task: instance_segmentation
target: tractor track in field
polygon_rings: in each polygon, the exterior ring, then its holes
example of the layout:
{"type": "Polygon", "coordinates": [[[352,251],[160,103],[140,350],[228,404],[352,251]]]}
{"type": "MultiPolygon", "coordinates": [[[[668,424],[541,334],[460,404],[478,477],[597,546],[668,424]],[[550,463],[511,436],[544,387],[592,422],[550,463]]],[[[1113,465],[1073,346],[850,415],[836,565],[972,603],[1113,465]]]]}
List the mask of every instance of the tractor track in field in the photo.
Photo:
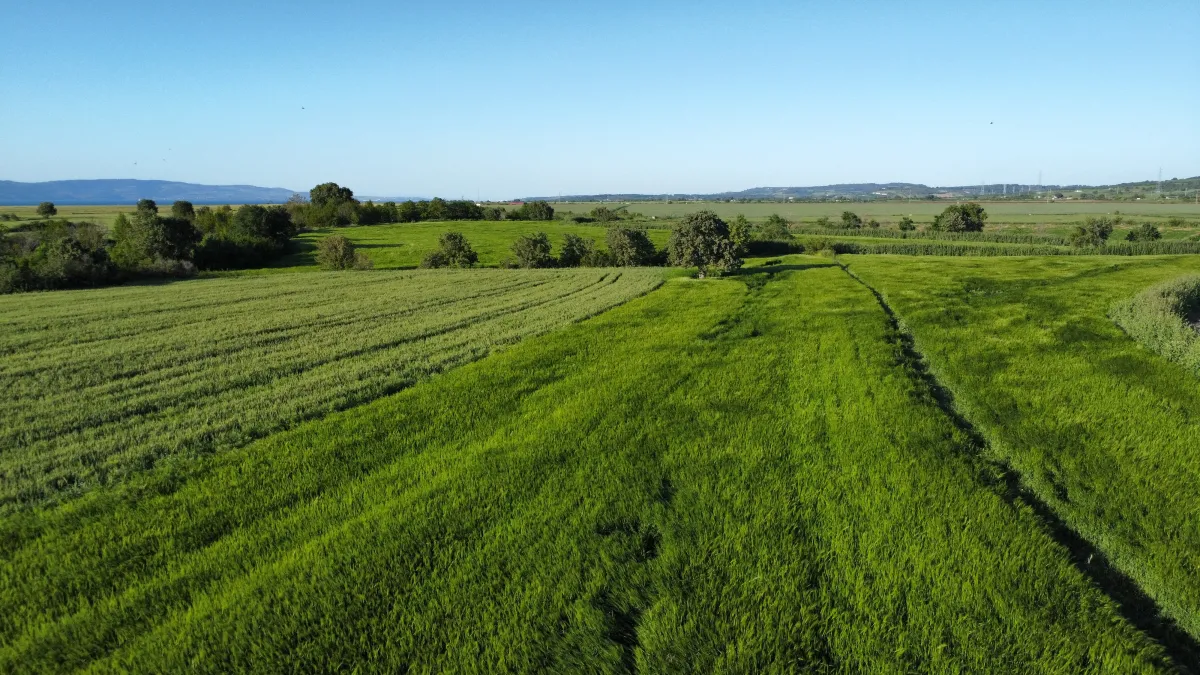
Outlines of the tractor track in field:
{"type": "Polygon", "coordinates": [[[1048,535],[1065,548],[1072,565],[1113,601],[1120,615],[1132,625],[1154,639],[1164,650],[1179,673],[1200,674],[1200,643],[1162,612],[1156,601],[1142,590],[1134,580],[1112,564],[1098,547],[1072,528],[1051,506],[1024,483],[1020,473],[1005,461],[995,458],[985,435],[956,408],[952,391],[937,379],[924,355],[916,348],[915,339],[880,292],[852,271],[848,265],[835,259],[835,264],[872,294],[885,314],[903,365],[953,423],[970,440],[963,450],[976,465],[982,464],[979,478],[1013,506],[1024,504],[1032,510],[1048,535]]]}

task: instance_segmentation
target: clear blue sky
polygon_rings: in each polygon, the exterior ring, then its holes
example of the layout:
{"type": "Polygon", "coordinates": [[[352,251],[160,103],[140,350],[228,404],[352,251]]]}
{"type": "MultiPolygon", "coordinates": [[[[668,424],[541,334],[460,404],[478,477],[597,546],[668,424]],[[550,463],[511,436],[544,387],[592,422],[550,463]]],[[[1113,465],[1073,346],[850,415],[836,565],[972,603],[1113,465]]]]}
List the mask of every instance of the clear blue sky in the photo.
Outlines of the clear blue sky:
{"type": "Polygon", "coordinates": [[[38,0],[0,3],[3,42],[0,66],[0,179],[140,178],[307,188],[331,179],[361,194],[499,198],[540,194],[612,192],[690,192],[845,182],[910,181],[939,185],[996,182],[1055,183],[1114,182],[1200,174],[1200,2],[825,2],[262,2],[251,0],[178,3],[38,0]]]}

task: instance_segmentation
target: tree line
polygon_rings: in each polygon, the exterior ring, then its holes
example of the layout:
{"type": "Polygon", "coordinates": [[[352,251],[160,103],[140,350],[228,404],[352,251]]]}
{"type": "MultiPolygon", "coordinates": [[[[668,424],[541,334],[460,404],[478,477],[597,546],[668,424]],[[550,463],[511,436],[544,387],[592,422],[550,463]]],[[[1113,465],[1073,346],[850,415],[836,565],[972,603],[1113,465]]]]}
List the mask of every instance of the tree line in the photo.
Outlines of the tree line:
{"type": "Polygon", "coordinates": [[[434,198],[430,200],[376,203],[370,200],[363,202],[355,198],[352,189],[330,182],[314,187],[307,196],[299,193],[293,195],[286,205],[294,220],[300,228],[319,229],[388,223],[406,223],[428,221],[482,220],[487,221],[513,220],[520,221],[546,221],[555,219],[555,210],[548,202],[538,201],[525,203],[510,211],[498,206],[483,206],[469,200],[449,200],[434,198]]]}
{"type": "Polygon", "coordinates": [[[189,201],[175,201],[168,215],[162,215],[155,200],[140,199],[131,215],[120,214],[108,231],[95,223],[48,219],[52,211],[47,207],[47,220],[32,225],[19,232],[0,234],[0,292],[39,290],[104,285],[141,277],[190,276],[198,269],[230,269],[259,266],[284,253],[298,230],[285,206],[201,207],[197,209],[189,201]]]}

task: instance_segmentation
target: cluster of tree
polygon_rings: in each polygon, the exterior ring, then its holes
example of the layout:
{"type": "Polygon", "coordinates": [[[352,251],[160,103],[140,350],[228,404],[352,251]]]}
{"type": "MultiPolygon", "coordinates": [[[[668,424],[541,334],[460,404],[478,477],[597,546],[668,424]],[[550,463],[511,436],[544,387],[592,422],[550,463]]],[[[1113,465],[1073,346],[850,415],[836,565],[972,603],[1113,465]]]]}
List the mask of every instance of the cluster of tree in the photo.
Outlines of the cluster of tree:
{"type": "Polygon", "coordinates": [[[564,218],[577,223],[595,223],[608,224],[622,220],[645,220],[644,214],[628,211],[626,206],[611,208],[602,205],[594,208],[589,212],[583,215],[575,215],[569,211],[563,214],[564,218]]]}
{"type": "Polygon", "coordinates": [[[0,216],[0,221],[19,221],[20,217],[15,213],[2,213],[0,216]]]}
{"type": "Polygon", "coordinates": [[[133,215],[120,214],[107,232],[95,224],[48,220],[0,242],[0,292],[101,285],[139,276],[186,276],[198,269],[225,269],[258,265],[284,252],[296,230],[285,207],[242,206],[235,211],[229,207],[195,209],[190,202],[176,201],[169,216],[161,216],[154,200],[139,200],[133,215]]]}
{"type": "MultiPolygon", "coordinates": [[[[743,214],[738,214],[726,226],[729,230],[729,236],[742,250],[747,243],[753,240],[768,242],[790,240],[794,238],[790,229],[791,223],[778,214],[771,214],[762,224],[756,225],[751,224],[743,214]]],[[[712,213],[710,210],[702,213],[712,213]]]]}
{"type": "Polygon", "coordinates": [[[554,209],[547,201],[535,201],[522,204],[519,208],[503,214],[504,218],[509,220],[526,221],[549,221],[554,219],[554,209]]]}
{"type": "Polygon", "coordinates": [[[1105,245],[1114,228],[1114,220],[1108,217],[1087,217],[1082,225],[1076,226],[1070,236],[1070,243],[1076,247],[1100,247],[1105,245]]]}
{"type": "Polygon", "coordinates": [[[662,265],[665,254],[656,250],[644,229],[614,225],[607,228],[605,236],[605,249],[598,248],[593,240],[571,233],[566,234],[558,255],[554,255],[552,245],[547,234],[540,232],[519,237],[511,247],[512,256],[502,262],[502,266],[529,269],[559,267],[612,267],[662,265]]]}
{"type": "Polygon", "coordinates": [[[227,205],[216,209],[204,206],[194,210],[188,202],[177,202],[172,208],[172,218],[191,222],[200,236],[194,260],[201,269],[223,269],[249,267],[264,264],[286,252],[297,230],[288,210],[281,206],[244,205],[235,210],[227,205]]]}
{"type": "Polygon", "coordinates": [[[1151,223],[1147,222],[1142,224],[1137,228],[1127,233],[1126,240],[1132,242],[1146,242],[1158,240],[1162,238],[1161,232],[1151,223]]]}
{"type": "Polygon", "coordinates": [[[980,204],[971,202],[949,206],[940,214],[936,216],[930,228],[932,231],[945,232],[979,232],[983,230],[985,222],[988,216],[986,212],[980,204]]]}
{"type": "Polygon", "coordinates": [[[355,198],[352,190],[331,182],[313,187],[307,197],[299,193],[292,196],[286,206],[297,227],[315,229],[387,223],[406,223],[428,221],[480,220],[497,221],[504,219],[530,221],[554,219],[554,209],[545,201],[530,202],[511,212],[496,206],[482,206],[468,200],[445,200],[437,197],[430,200],[376,203],[370,200],[361,202],[355,198]]]}
{"type": "Polygon", "coordinates": [[[0,293],[31,290],[45,290],[77,286],[93,286],[108,282],[115,276],[115,268],[110,259],[108,248],[110,244],[103,229],[97,224],[88,222],[78,223],[61,220],[49,220],[19,233],[0,233],[0,293]]]}
{"type": "MultiPolygon", "coordinates": [[[[727,272],[740,268],[749,236],[749,229],[732,227],[711,211],[701,211],[687,216],[676,226],[665,249],[658,252],[643,229],[614,225],[606,229],[604,249],[599,249],[593,241],[573,233],[567,233],[556,257],[549,236],[541,232],[521,236],[511,245],[512,256],[501,264],[506,266],[532,269],[558,267],[614,267],[670,264],[675,266],[696,267],[701,278],[714,271],[727,272]]],[[[470,267],[478,261],[478,257],[462,234],[457,232],[447,232],[440,237],[438,249],[429,253],[422,261],[421,266],[427,268],[450,267],[470,267]]]]}

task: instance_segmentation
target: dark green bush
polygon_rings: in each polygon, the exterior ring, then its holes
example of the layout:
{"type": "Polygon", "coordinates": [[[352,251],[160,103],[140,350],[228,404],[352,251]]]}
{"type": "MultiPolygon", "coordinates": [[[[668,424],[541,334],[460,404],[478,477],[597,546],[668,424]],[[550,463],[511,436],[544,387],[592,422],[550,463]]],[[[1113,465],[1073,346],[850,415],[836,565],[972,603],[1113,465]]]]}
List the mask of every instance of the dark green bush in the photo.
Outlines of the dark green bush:
{"type": "Polygon", "coordinates": [[[1154,286],[1128,300],[1115,304],[1108,315],[1131,337],[1168,360],[1181,364],[1200,376],[1200,335],[1195,324],[1200,321],[1200,275],[1192,275],[1154,286]]]}
{"type": "Polygon", "coordinates": [[[552,248],[548,235],[542,231],[531,235],[522,235],[511,245],[515,264],[522,268],[544,268],[553,266],[554,260],[551,252],[552,248]]]}
{"type": "Polygon", "coordinates": [[[558,258],[558,264],[562,267],[577,267],[583,264],[584,260],[593,252],[594,244],[591,240],[569,232],[565,237],[558,258]]]}
{"type": "Polygon", "coordinates": [[[777,214],[772,214],[758,229],[756,238],[767,240],[786,240],[792,238],[792,234],[789,228],[790,223],[785,219],[777,214]]]}
{"type": "Polygon", "coordinates": [[[612,264],[616,266],[643,266],[653,264],[656,253],[655,247],[644,230],[625,226],[615,225],[609,227],[606,233],[606,243],[612,264]]]}
{"type": "Polygon", "coordinates": [[[700,278],[704,278],[711,269],[726,273],[740,268],[743,262],[738,255],[739,246],[731,239],[729,226],[713,212],[705,210],[689,214],[679,223],[673,231],[667,246],[669,263],[675,266],[696,267],[700,278]]]}
{"type": "Polygon", "coordinates": [[[971,202],[962,204],[957,204],[947,207],[942,213],[937,215],[931,227],[932,231],[959,232],[981,232],[988,215],[981,205],[971,202]]]}
{"type": "Polygon", "coordinates": [[[1131,242],[1156,241],[1162,238],[1161,232],[1152,223],[1146,222],[1139,227],[1127,233],[1126,240],[1131,242]]]}
{"type": "Polygon", "coordinates": [[[361,251],[356,251],[354,245],[345,237],[341,235],[332,235],[321,240],[318,244],[316,258],[319,265],[324,269],[333,270],[369,269],[373,266],[371,262],[361,251]]]}
{"type": "Polygon", "coordinates": [[[439,248],[425,256],[421,263],[421,267],[426,268],[449,267],[472,267],[478,260],[478,256],[462,233],[456,232],[445,232],[439,238],[439,248]]]}
{"type": "Polygon", "coordinates": [[[1072,245],[1079,248],[1088,247],[1100,247],[1105,245],[1113,230],[1113,223],[1108,217],[1088,217],[1082,225],[1076,227],[1072,233],[1070,239],[1072,245]]]}

